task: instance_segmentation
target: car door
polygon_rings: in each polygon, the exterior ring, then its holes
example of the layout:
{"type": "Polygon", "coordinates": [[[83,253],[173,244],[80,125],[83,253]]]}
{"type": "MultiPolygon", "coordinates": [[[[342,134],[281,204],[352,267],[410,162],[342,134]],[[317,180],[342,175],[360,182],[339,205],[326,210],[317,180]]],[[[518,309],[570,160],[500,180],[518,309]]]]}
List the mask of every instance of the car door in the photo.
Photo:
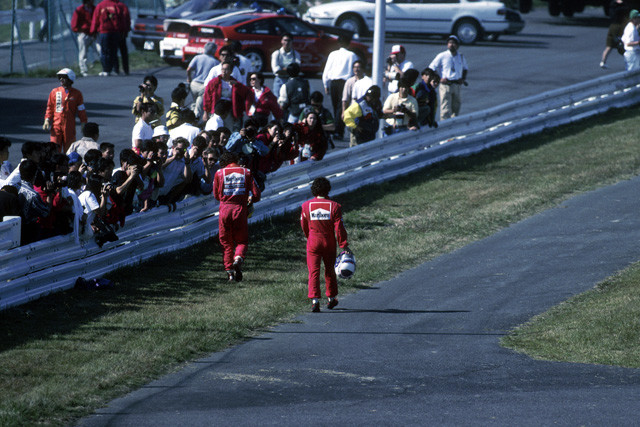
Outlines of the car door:
{"type": "Polygon", "coordinates": [[[423,25],[422,20],[423,18],[420,14],[420,0],[393,0],[387,2],[386,11],[386,32],[418,32],[423,25]]]}
{"type": "Polygon", "coordinates": [[[423,23],[419,32],[427,34],[450,34],[452,27],[452,19],[457,14],[460,7],[460,0],[420,0],[418,14],[422,17],[423,23]]]}

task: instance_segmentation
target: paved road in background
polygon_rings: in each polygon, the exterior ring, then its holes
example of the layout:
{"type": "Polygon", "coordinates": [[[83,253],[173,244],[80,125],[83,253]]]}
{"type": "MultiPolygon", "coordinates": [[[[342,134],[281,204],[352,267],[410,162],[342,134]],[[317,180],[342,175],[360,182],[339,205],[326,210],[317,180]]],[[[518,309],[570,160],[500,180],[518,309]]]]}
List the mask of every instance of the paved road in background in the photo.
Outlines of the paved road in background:
{"type": "MultiPolygon", "coordinates": [[[[473,46],[464,46],[461,50],[470,65],[469,86],[463,89],[463,114],[484,109],[535,94],[600,77],[604,74],[624,70],[622,57],[614,52],[611,57],[611,70],[603,71],[598,66],[607,29],[607,22],[599,9],[593,9],[575,18],[551,18],[542,10],[525,16],[527,25],[521,34],[501,37],[498,42],[481,42],[473,46]]],[[[101,78],[96,76],[78,79],[75,86],[83,92],[90,120],[101,124],[101,140],[115,143],[119,149],[129,147],[133,122],[130,110],[145,72],[134,72],[131,76],[101,78]]],[[[0,79],[0,133],[17,142],[28,140],[44,141],[49,137],[41,129],[48,92],[57,85],[56,79],[0,79]]],[[[388,39],[386,50],[390,52],[391,44],[403,43],[408,51],[408,56],[419,70],[426,67],[439,52],[445,49],[443,38],[403,39],[388,39]]],[[[163,67],[152,71],[159,80],[158,94],[163,97],[168,108],[172,89],[185,78],[185,71],[176,67],[163,67]]],[[[18,143],[12,148],[11,159],[14,163],[20,158],[18,143]]],[[[320,80],[312,79],[312,87],[320,89],[320,80]]]]}
{"type": "Polygon", "coordinates": [[[499,346],[499,340],[507,331],[573,295],[587,289],[637,259],[640,237],[639,199],[640,177],[571,199],[557,207],[512,226],[488,238],[410,270],[393,279],[342,298],[336,310],[307,314],[222,353],[215,353],[111,403],[91,417],[81,421],[81,426],[336,425],[497,425],[535,426],[546,425],[637,425],[640,415],[640,370],[604,366],[536,361],[499,346]]]}

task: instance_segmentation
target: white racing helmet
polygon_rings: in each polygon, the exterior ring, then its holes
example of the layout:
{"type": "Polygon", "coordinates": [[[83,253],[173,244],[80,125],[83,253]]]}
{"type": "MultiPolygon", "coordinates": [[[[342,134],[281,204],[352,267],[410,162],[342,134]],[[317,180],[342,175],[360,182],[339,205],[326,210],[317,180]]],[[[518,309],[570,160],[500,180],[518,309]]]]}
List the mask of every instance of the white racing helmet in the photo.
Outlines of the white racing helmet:
{"type": "Polygon", "coordinates": [[[343,279],[350,279],[354,275],[356,268],[356,263],[355,256],[351,253],[344,251],[339,254],[340,255],[336,258],[335,267],[335,271],[337,276],[343,279]]]}

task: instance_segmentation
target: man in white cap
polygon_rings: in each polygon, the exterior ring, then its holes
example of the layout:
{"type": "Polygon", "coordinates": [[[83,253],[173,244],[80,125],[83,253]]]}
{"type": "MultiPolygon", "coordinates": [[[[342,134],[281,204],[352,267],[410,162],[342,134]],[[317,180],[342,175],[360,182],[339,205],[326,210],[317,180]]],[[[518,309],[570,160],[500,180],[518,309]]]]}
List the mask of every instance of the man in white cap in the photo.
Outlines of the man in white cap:
{"type": "Polygon", "coordinates": [[[43,126],[43,130],[50,131],[50,141],[56,144],[60,152],[65,153],[73,142],[76,141],[76,126],[75,117],[78,116],[82,124],[87,122],[87,116],[84,104],[82,92],[72,87],[72,85],[76,78],[75,72],[68,68],[64,68],[56,74],[61,85],[51,91],[48,99],[43,126]]]}
{"type": "Polygon", "coordinates": [[[441,78],[439,87],[440,101],[440,119],[443,120],[459,115],[461,104],[461,85],[467,85],[466,79],[468,72],[468,66],[465,57],[458,50],[460,44],[459,40],[456,36],[450,35],[447,41],[447,50],[438,54],[431,63],[428,68],[434,70],[441,78]]]}
{"type": "Polygon", "coordinates": [[[389,94],[398,92],[398,83],[408,69],[414,68],[414,64],[410,61],[406,60],[406,51],[403,45],[393,45],[390,56],[387,59],[387,66],[384,75],[384,81],[388,83],[388,90],[389,94]]]}
{"type": "Polygon", "coordinates": [[[640,13],[634,9],[629,14],[630,21],[625,28],[621,39],[624,44],[625,49],[624,58],[627,71],[630,71],[640,69],[640,36],[637,28],[640,23],[640,13]]]}
{"type": "Polygon", "coordinates": [[[187,79],[195,103],[194,110],[196,117],[201,117],[203,110],[203,96],[205,88],[205,80],[212,68],[219,64],[219,61],[215,58],[216,50],[216,43],[210,42],[204,45],[204,53],[194,57],[189,64],[187,70],[187,79]]]}

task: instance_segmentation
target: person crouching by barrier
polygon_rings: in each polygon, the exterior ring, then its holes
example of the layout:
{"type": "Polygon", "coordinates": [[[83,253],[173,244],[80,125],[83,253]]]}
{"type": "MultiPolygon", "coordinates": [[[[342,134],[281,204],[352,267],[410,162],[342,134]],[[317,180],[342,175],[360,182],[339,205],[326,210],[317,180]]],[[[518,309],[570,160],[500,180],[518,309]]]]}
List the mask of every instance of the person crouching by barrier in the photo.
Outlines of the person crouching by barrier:
{"type": "Polygon", "coordinates": [[[306,249],[307,254],[306,258],[308,270],[308,296],[312,301],[312,312],[320,312],[320,264],[324,262],[325,274],[326,295],[328,299],[327,308],[332,310],[337,304],[338,287],[336,273],[334,269],[334,263],[336,259],[336,244],[345,251],[351,253],[347,240],[347,233],[342,220],[342,206],[328,198],[331,187],[329,180],[323,177],[315,179],[311,186],[311,191],[314,198],[305,202],[302,206],[301,215],[301,226],[307,240],[306,249]]]}
{"type": "Polygon", "coordinates": [[[216,171],[214,178],[213,195],[220,202],[219,211],[219,239],[223,249],[223,263],[229,281],[239,281],[243,279],[242,267],[246,256],[248,244],[248,215],[251,204],[259,201],[261,193],[249,169],[239,166],[237,153],[224,152],[219,161],[222,168],[216,171]]]}

